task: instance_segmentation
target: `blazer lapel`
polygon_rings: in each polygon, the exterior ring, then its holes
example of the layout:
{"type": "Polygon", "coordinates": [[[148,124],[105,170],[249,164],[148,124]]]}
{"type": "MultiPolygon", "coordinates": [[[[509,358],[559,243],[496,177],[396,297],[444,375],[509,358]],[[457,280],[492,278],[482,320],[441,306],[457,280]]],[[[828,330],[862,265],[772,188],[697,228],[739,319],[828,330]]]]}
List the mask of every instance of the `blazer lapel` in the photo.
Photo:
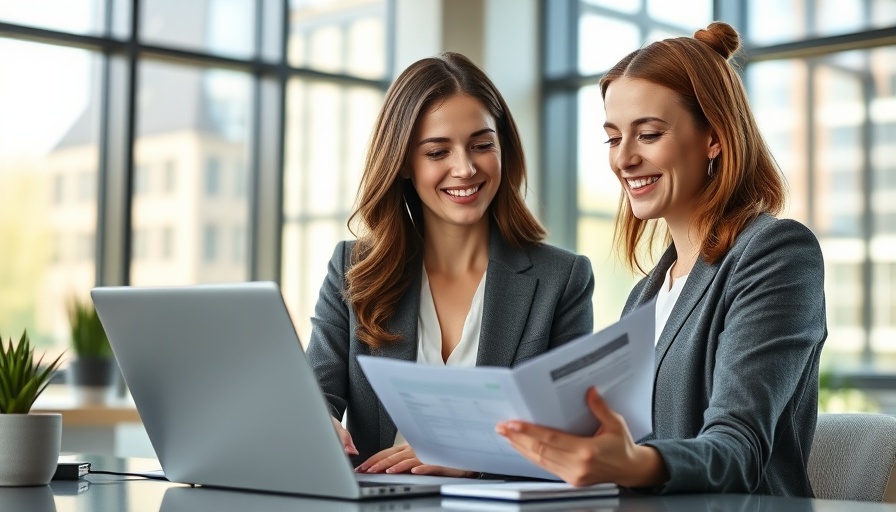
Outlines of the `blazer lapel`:
{"type": "Polygon", "coordinates": [[[513,248],[505,243],[494,223],[491,227],[490,246],[490,259],[487,272],[484,299],[482,323],[477,358],[477,366],[511,366],[523,333],[538,283],[537,279],[521,273],[533,266],[526,251],[513,248]]]}
{"type": "MultiPolygon", "coordinates": [[[[420,270],[414,272],[409,286],[396,307],[395,314],[387,321],[386,326],[389,332],[402,333],[405,337],[399,342],[387,344],[371,351],[372,355],[415,362],[417,357],[417,325],[420,300],[422,277],[422,261],[415,257],[409,265],[411,269],[416,268],[420,270]]],[[[378,399],[380,442],[380,446],[392,446],[397,432],[397,428],[382,403],[378,399]]]]}
{"type": "MultiPolygon", "coordinates": [[[[705,293],[709,284],[713,281],[718,269],[718,265],[708,265],[702,257],[698,257],[688,277],[680,296],[674,306],[657,343],[655,367],[657,371],[670,346],[705,293]]],[[[663,270],[660,280],[660,287],[665,276],[665,270],[663,270]]]]}

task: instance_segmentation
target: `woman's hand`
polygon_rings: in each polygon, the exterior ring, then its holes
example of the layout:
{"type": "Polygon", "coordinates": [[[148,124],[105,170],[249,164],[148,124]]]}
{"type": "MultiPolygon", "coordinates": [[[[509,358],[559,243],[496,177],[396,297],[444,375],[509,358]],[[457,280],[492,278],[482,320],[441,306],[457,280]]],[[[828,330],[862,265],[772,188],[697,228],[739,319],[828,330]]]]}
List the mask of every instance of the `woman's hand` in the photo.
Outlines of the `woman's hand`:
{"type": "Polygon", "coordinates": [[[336,418],[331,416],[334,427],[339,435],[340,441],[344,448],[345,453],[349,455],[358,455],[359,453],[353,442],[351,435],[336,418]]]}
{"type": "Polygon", "coordinates": [[[591,387],[586,394],[586,401],[592,413],[600,421],[600,426],[592,437],[581,437],[553,429],[518,421],[500,422],[496,427],[497,432],[506,437],[514,448],[535,464],[558,476],[572,485],[583,486],[605,482],[614,482],[625,487],[646,487],[659,485],[668,480],[668,473],[661,456],[654,448],[635,444],[623,418],[609,407],[595,389],[591,387]]]}
{"type": "Polygon", "coordinates": [[[383,450],[371,457],[356,468],[356,472],[369,473],[402,473],[409,472],[414,474],[459,477],[472,477],[476,473],[467,471],[431,465],[423,464],[416,456],[412,448],[408,444],[404,444],[383,450]]]}

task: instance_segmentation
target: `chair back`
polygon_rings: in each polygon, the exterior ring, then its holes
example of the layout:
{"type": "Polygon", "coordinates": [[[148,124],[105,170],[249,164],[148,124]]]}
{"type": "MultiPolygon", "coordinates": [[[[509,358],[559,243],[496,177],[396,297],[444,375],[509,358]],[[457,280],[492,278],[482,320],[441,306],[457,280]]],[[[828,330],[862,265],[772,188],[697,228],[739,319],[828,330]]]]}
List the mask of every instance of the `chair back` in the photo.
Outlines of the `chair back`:
{"type": "Polygon", "coordinates": [[[896,417],[883,414],[859,413],[823,413],[818,415],[818,421],[808,462],[808,475],[816,498],[827,499],[870,501],[896,503],[896,476],[893,471],[896,458],[896,417]]]}

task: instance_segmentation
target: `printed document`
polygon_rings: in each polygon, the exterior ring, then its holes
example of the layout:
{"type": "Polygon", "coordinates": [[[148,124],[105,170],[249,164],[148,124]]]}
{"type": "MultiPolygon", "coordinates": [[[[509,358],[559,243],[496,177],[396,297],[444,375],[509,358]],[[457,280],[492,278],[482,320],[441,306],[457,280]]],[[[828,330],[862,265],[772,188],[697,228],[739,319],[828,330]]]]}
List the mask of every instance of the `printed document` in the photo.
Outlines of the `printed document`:
{"type": "Polygon", "coordinates": [[[513,369],[493,367],[443,367],[369,356],[357,356],[362,370],[399,430],[423,463],[480,472],[559,480],[556,476],[530,462],[512,448],[507,440],[495,432],[496,423],[517,419],[581,435],[593,435],[599,424],[585,402],[587,388],[594,386],[613,409],[624,417],[634,439],[650,434],[652,427],[652,398],[654,371],[654,304],[650,301],[618,322],[596,333],[584,336],[521,364],[513,369]]]}

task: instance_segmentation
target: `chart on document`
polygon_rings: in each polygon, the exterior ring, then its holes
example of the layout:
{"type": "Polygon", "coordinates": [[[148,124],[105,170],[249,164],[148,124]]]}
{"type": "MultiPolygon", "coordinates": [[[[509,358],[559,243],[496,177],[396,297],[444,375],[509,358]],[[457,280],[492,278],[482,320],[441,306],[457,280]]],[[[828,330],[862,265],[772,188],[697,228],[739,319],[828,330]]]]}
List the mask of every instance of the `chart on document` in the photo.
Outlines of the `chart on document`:
{"type": "Polygon", "coordinates": [[[494,424],[515,414],[502,385],[496,382],[484,382],[478,385],[452,382],[424,382],[401,378],[393,378],[392,383],[405,405],[408,413],[421,433],[435,445],[472,450],[511,454],[515,451],[494,432],[494,424]]]}

